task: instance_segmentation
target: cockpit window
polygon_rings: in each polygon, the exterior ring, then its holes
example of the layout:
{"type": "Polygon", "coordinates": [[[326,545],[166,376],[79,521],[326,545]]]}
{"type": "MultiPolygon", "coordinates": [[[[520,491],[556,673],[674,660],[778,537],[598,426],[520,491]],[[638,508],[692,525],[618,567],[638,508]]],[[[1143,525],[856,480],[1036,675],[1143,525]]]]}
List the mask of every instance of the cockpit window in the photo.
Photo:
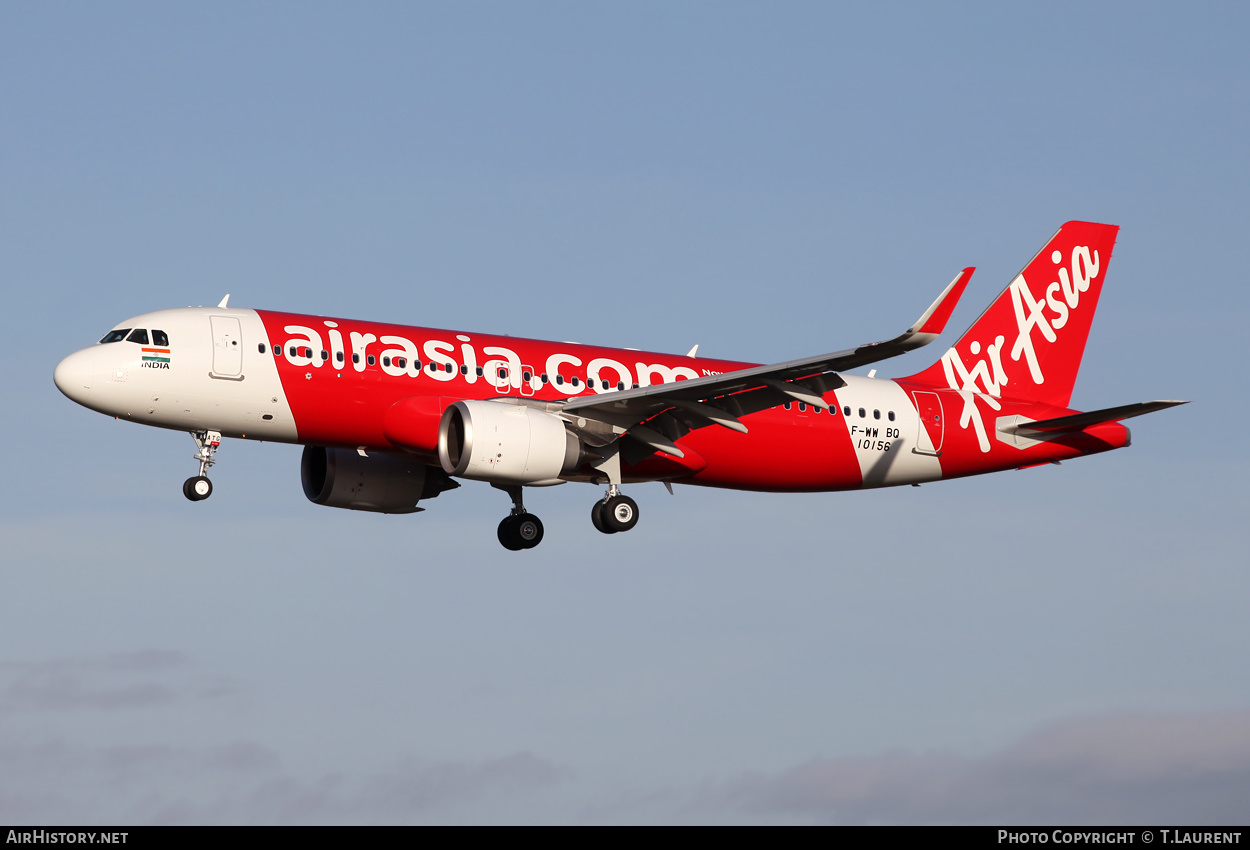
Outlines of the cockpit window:
{"type": "Polygon", "coordinates": [[[138,343],[142,345],[149,345],[149,337],[146,329],[134,329],[127,339],[127,341],[138,343]]]}
{"type": "Polygon", "coordinates": [[[131,329],[124,329],[114,330],[105,335],[99,342],[102,344],[118,342],[124,340],[131,329]]]}
{"type": "Polygon", "coordinates": [[[153,329],[152,332],[152,341],[154,345],[165,347],[169,347],[169,339],[165,331],[153,329]]]}

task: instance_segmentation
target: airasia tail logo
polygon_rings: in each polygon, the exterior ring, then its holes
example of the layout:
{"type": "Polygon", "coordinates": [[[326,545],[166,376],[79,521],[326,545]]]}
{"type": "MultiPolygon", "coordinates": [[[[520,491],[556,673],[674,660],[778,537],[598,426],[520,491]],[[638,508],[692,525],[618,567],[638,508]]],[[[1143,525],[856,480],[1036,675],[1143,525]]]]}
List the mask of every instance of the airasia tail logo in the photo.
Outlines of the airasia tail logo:
{"type": "MultiPolygon", "coordinates": [[[[1033,385],[1044,385],[1045,377],[1038,359],[1037,346],[1055,343],[1074,310],[1078,309],[1082,295],[1100,272],[1100,254],[1086,246],[1073,247],[1068,267],[1063,266],[1063,253],[1057,249],[1051,252],[1051,262],[1057,266],[1057,280],[1047,285],[1043,298],[1036,300],[1022,272],[1008,286],[1017,332],[1009,350],[1010,363],[1025,360],[1033,385]]],[[[1008,336],[999,333],[989,345],[973,338],[968,344],[968,367],[955,346],[949,349],[940,360],[949,387],[959,392],[965,403],[959,426],[975,428],[981,452],[989,452],[990,444],[983,419],[975,404],[977,396],[994,411],[1002,410],[997,400],[1012,380],[1002,359],[1008,336]]]]}

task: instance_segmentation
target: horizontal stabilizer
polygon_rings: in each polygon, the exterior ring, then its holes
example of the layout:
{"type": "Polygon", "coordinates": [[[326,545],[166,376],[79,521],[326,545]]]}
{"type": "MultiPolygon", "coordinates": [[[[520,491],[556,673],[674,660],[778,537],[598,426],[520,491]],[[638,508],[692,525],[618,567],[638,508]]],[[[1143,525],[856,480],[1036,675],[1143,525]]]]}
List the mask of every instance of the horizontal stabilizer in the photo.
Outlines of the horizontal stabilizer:
{"type": "Polygon", "coordinates": [[[1156,400],[1036,421],[1027,421],[1008,426],[1002,426],[998,430],[1005,433],[1011,433],[1021,431],[1047,432],[1066,431],[1078,431],[1093,425],[1109,422],[1115,422],[1187,403],[1179,400],[1156,400]]]}

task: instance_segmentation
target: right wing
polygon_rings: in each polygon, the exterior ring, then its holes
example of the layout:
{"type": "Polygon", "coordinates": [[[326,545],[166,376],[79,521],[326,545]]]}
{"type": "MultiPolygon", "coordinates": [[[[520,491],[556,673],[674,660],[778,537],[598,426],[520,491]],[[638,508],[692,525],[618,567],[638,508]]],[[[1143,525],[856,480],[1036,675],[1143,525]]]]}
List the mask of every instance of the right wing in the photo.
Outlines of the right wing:
{"type": "Polygon", "coordinates": [[[585,435],[601,446],[625,433],[650,447],[680,457],[684,456],[672,442],[693,428],[713,424],[743,432],[747,429],[738,418],[794,399],[823,409],[829,406],[820,396],[845,385],[838,372],[887,359],[928,344],[939,336],[975,269],[971,267],[964,269],[910,328],[892,339],[838,352],[698,378],[568,400],[561,408],[567,419],[587,418],[610,426],[610,435],[599,428],[585,435]],[[641,424],[671,410],[676,421],[686,427],[651,427],[641,424]]]}

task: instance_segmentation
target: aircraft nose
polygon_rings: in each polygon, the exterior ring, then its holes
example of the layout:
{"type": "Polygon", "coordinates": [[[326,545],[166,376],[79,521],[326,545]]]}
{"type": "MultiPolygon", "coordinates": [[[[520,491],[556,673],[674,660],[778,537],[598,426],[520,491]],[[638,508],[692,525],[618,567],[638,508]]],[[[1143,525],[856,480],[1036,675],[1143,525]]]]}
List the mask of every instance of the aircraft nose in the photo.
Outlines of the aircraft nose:
{"type": "Polygon", "coordinates": [[[73,401],[84,404],[91,388],[94,374],[94,353],[92,349],[82,349],[64,358],[57,366],[54,372],[54,381],[59,390],[73,401]]]}

